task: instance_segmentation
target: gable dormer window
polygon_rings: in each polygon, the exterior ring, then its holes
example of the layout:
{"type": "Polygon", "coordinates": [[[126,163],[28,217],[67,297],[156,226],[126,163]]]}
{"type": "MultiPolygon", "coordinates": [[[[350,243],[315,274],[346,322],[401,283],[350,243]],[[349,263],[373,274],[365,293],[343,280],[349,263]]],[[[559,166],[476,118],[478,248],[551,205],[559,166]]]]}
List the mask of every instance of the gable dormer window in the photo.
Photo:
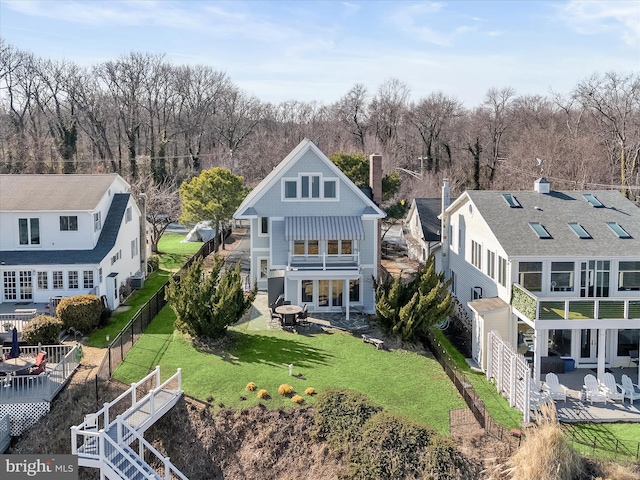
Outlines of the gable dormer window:
{"type": "Polygon", "coordinates": [[[339,186],[337,178],[326,178],[320,173],[304,173],[295,178],[282,178],[282,200],[339,200],[339,186]]]}

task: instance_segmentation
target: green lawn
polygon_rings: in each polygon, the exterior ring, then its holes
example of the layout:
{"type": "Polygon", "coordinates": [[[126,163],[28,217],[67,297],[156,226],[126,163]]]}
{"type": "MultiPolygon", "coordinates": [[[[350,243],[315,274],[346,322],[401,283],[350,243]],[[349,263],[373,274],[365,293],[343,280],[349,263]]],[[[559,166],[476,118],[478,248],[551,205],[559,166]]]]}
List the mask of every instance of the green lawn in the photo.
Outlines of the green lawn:
{"type": "Polygon", "coordinates": [[[488,381],[484,373],[472,371],[469,365],[465,360],[464,356],[457,351],[441,331],[436,331],[436,336],[441,343],[460,372],[464,374],[478,395],[483,401],[486,409],[494,420],[509,429],[516,428],[520,428],[522,421],[522,413],[518,410],[510,406],[506,398],[499,393],[494,385],[488,381]]]}
{"type": "Polygon", "coordinates": [[[160,269],[174,272],[180,269],[185,264],[187,260],[201,248],[203,244],[202,242],[180,242],[187,237],[183,234],[171,233],[165,233],[161,238],[158,244],[158,250],[160,253],[160,269]]]}
{"type": "Polygon", "coordinates": [[[633,461],[638,461],[637,457],[640,440],[640,423],[586,423],[584,424],[571,424],[566,426],[566,437],[573,446],[575,450],[587,456],[595,454],[599,457],[612,458],[621,458],[633,461]],[[597,448],[594,450],[593,443],[595,438],[597,448]]]}
{"type": "Polygon", "coordinates": [[[142,289],[134,291],[124,304],[128,309],[116,313],[111,316],[109,324],[93,332],[90,336],[87,344],[92,347],[105,348],[118,334],[127,324],[140,309],[169,279],[171,272],[161,270],[157,270],[151,274],[146,278],[142,289]],[[110,341],[105,340],[107,335],[109,335],[110,341]]]}
{"type": "Polygon", "coordinates": [[[277,394],[278,386],[287,382],[306,399],[307,404],[314,404],[314,398],[304,395],[306,387],[313,387],[318,391],[326,387],[343,387],[359,391],[387,409],[429,426],[444,434],[449,432],[449,409],[464,408],[465,404],[440,366],[436,361],[410,352],[391,352],[377,350],[351,334],[340,332],[309,335],[287,333],[279,330],[248,331],[246,323],[229,329],[229,336],[232,341],[221,353],[205,353],[197,351],[183,336],[173,330],[174,315],[170,308],[165,308],[127,355],[125,362],[115,371],[114,377],[126,383],[137,381],[157,365],[161,366],[164,379],[174,373],[178,367],[182,367],[182,387],[187,394],[202,400],[212,397],[217,409],[221,403],[226,407],[237,408],[249,407],[260,402],[271,408],[293,405],[290,400],[277,394]],[[259,401],[255,392],[244,391],[248,382],[255,382],[259,389],[267,389],[271,396],[268,400],[259,401]],[[289,376],[288,366],[294,364],[294,376],[289,376]]]}

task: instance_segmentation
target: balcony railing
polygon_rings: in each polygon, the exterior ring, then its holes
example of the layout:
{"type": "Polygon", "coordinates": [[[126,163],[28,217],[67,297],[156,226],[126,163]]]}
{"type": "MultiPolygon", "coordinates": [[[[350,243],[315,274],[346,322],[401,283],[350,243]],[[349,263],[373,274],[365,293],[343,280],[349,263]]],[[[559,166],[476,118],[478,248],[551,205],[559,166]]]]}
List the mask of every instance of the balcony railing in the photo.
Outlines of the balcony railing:
{"type": "Polygon", "coordinates": [[[512,290],[512,298],[511,303],[514,309],[532,320],[558,320],[562,319],[570,320],[605,319],[635,319],[640,318],[640,299],[636,296],[632,298],[615,298],[611,297],[591,298],[574,297],[568,298],[540,298],[518,284],[514,284],[512,290]]]}
{"type": "Polygon", "coordinates": [[[360,257],[359,250],[352,254],[332,254],[304,255],[298,255],[288,252],[288,261],[287,265],[289,269],[308,270],[333,270],[358,269],[360,262],[360,257]]]}

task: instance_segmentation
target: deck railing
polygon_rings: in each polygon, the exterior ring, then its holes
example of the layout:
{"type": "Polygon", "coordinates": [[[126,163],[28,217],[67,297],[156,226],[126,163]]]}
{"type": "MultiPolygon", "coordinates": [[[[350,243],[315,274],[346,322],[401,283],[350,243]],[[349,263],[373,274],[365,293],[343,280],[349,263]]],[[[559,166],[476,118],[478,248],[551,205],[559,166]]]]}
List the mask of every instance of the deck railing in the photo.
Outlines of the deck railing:
{"type": "Polygon", "coordinates": [[[360,254],[358,250],[353,254],[328,254],[326,253],[314,255],[301,255],[288,252],[288,262],[287,266],[290,268],[324,270],[351,269],[359,268],[360,262],[360,254]]]}
{"type": "Polygon", "coordinates": [[[29,309],[29,311],[6,313],[0,313],[0,333],[6,334],[10,334],[15,327],[21,333],[25,325],[37,315],[37,309],[29,309]]]}
{"type": "MultiPolygon", "coordinates": [[[[31,357],[35,359],[39,351],[47,351],[47,362],[49,366],[45,372],[39,375],[11,375],[0,378],[0,404],[33,402],[38,401],[51,402],[79,365],[78,345],[44,345],[38,350],[38,346],[29,346],[21,347],[21,357],[31,357]]],[[[2,354],[8,353],[11,349],[3,346],[2,354]]]]}

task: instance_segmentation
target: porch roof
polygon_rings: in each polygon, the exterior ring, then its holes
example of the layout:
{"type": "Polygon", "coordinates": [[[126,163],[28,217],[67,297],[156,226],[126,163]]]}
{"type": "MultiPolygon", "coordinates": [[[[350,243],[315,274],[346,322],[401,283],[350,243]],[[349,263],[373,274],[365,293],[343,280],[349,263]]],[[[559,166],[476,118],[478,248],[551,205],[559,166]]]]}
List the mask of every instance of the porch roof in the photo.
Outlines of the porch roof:
{"type": "Polygon", "coordinates": [[[360,240],[365,238],[363,225],[361,217],[353,216],[317,216],[313,217],[301,216],[285,217],[285,240],[360,240]]]}

